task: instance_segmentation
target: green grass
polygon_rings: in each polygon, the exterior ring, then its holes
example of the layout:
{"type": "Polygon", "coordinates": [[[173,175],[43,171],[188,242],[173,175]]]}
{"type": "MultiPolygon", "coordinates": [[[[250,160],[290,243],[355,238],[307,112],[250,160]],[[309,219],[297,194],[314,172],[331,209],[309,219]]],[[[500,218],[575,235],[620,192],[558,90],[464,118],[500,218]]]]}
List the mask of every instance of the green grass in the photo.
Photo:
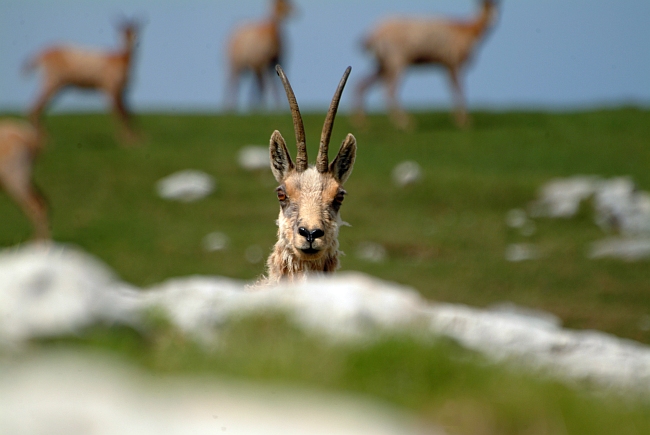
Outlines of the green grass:
{"type": "MultiPolygon", "coordinates": [[[[538,231],[528,239],[507,228],[504,217],[509,209],[523,207],[536,196],[537,189],[550,178],[584,174],[607,176],[630,175],[643,190],[650,190],[650,111],[628,108],[574,113],[474,113],[472,129],[456,130],[447,113],[418,113],[416,131],[407,134],[391,128],[384,116],[372,116],[367,131],[356,130],[343,115],[337,122],[332,142],[339,142],[349,130],[356,135],[360,149],[341,216],[353,226],[341,230],[342,269],[363,271],[381,278],[413,286],[429,299],[481,306],[507,301],[556,313],[571,328],[595,328],[650,344],[650,331],[640,328],[640,321],[650,314],[650,269],[648,261],[635,263],[585,258],[589,243],[604,236],[586,211],[571,220],[536,220],[538,231]],[[394,187],[389,176],[396,162],[416,159],[425,173],[421,183],[404,188],[394,187]],[[505,262],[504,253],[509,242],[537,242],[544,255],[540,260],[520,263],[505,262]],[[358,246],[367,240],[383,244],[389,259],[379,264],[365,262],[354,255],[358,246]]],[[[273,129],[281,130],[293,149],[293,130],[289,115],[218,116],[150,114],[136,117],[147,139],[142,146],[128,150],[115,144],[113,123],[107,115],[59,115],[46,118],[51,141],[37,164],[36,180],[51,204],[54,239],[79,245],[112,266],[123,279],[143,287],[182,274],[212,274],[252,280],[263,272],[263,263],[251,264],[244,259],[247,247],[258,244],[267,253],[275,241],[278,207],[274,192],[276,183],[269,171],[248,174],[235,163],[240,146],[267,143],[273,129]],[[157,179],[187,167],[204,170],[218,179],[217,192],[202,201],[187,204],[163,201],[154,192],[157,179]],[[202,238],[211,231],[225,232],[231,240],[228,250],[210,253],[201,249],[202,238]]],[[[457,428],[453,433],[518,434],[575,434],[650,433],[650,405],[605,394],[596,396],[490,364],[448,342],[427,342],[407,336],[390,337],[360,348],[331,344],[303,335],[281,321],[258,319],[235,324],[224,332],[223,352],[205,352],[172,331],[162,329],[145,338],[128,330],[93,330],[82,343],[112,349],[158,371],[199,371],[266,380],[280,380],[372,395],[417,412],[421,417],[457,428]]],[[[5,196],[0,196],[0,247],[28,240],[31,230],[25,218],[5,196]]],[[[306,114],[305,123],[313,162],[324,115],[306,114]]]]}
{"type": "MultiPolygon", "coordinates": [[[[474,113],[472,128],[464,132],[454,128],[447,113],[417,113],[418,128],[411,135],[392,129],[383,116],[372,117],[367,131],[355,130],[342,115],[333,134],[334,149],[349,130],[355,133],[359,142],[358,160],[346,188],[349,194],[342,209],[342,217],[353,226],[341,230],[342,269],[362,271],[417,288],[426,298],[481,306],[507,301],[554,312],[570,327],[600,329],[650,344],[650,331],[639,329],[639,321],[650,313],[650,269],[647,262],[629,263],[613,260],[592,261],[585,256],[589,243],[604,236],[587,213],[573,220],[537,220],[538,232],[530,239],[540,245],[545,257],[538,261],[515,264],[503,260],[507,243],[528,240],[508,230],[504,218],[509,209],[526,206],[542,184],[554,177],[580,174],[631,175],[643,190],[650,190],[650,111],[627,109],[561,114],[539,113],[474,113]],[[396,162],[408,159],[419,161],[425,174],[422,183],[402,189],[391,184],[390,173],[396,162]],[[363,241],[379,242],[387,248],[389,260],[380,264],[367,263],[353,255],[363,241]]],[[[278,208],[273,190],[276,183],[269,171],[250,174],[237,166],[237,150],[245,144],[267,144],[271,132],[278,128],[293,145],[292,124],[289,115],[215,116],[139,115],[139,126],[148,139],[142,147],[125,149],[115,145],[113,123],[106,115],[59,115],[46,119],[52,141],[37,165],[36,180],[51,204],[54,239],[74,243],[103,259],[127,281],[146,286],[170,277],[191,274],[216,274],[252,280],[263,272],[263,265],[245,262],[245,248],[257,244],[267,253],[275,241],[278,208]],[[218,179],[218,191],[203,201],[187,204],[165,201],[157,197],[153,188],[159,178],[186,167],[204,170],[218,179]],[[201,248],[202,238],[211,231],[225,232],[232,240],[228,251],[208,253],[201,248]]],[[[0,247],[27,240],[31,230],[24,217],[5,196],[0,196],[0,247]]],[[[312,160],[315,156],[323,114],[307,114],[305,119],[312,160]]]]}

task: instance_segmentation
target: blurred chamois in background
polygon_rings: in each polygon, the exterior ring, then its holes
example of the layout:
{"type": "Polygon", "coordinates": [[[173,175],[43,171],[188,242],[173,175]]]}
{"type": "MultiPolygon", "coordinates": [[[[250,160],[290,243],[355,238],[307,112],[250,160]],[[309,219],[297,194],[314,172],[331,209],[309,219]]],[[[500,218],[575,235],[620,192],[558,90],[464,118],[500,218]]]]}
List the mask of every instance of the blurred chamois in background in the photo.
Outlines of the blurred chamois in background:
{"type": "Polygon", "coordinates": [[[232,111],[236,108],[239,90],[240,77],[246,72],[250,71],[254,76],[254,87],[252,103],[258,106],[262,105],[267,82],[269,81],[277,104],[280,105],[280,96],[275,77],[275,65],[282,64],[284,51],[282,32],[282,26],[286,18],[290,16],[295,9],[289,0],[274,0],[269,16],[262,21],[243,24],[235,29],[229,38],[227,49],[229,76],[227,84],[225,106],[232,111]]]}
{"type": "Polygon", "coordinates": [[[39,68],[42,73],[42,84],[39,96],[30,111],[29,118],[35,126],[39,123],[43,112],[53,97],[60,91],[67,87],[95,90],[104,93],[108,98],[115,114],[122,125],[122,138],[129,143],[135,139],[135,134],[130,122],[130,116],[124,100],[129,83],[131,70],[138,34],[142,25],[140,21],[121,19],[116,27],[122,36],[122,45],[119,49],[112,51],[90,49],[74,46],[56,46],[45,49],[27,62],[24,68],[26,72],[39,68]]]}
{"type": "Polygon", "coordinates": [[[465,126],[468,121],[465,99],[460,75],[464,66],[477,45],[483,38],[496,19],[496,4],[494,0],[483,0],[480,10],[474,18],[464,21],[439,18],[390,18],[382,22],[371,31],[364,41],[364,49],[372,53],[376,61],[376,70],[358,83],[355,95],[355,120],[361,124],[365,118],[363,98],[371,86],[381,80],[385,86],[387,102],[392,122],[399,128],[408,128],[411,124],[410,118],[400,105],[397,98],[397,91],[400,80],[408,67],[421,64],[436,64],[446,69],[450,78],[456,111],[455,119],[458,126],[465,126]]]}
{"type": "Polygon", "coordinates": [[[50,235],[48,217],[47,205],[45,200],[33,183],[33,167],[36,159],[45,144],[45,135],[42,130],[22,121],[6,119],[0,121],[0,185],[15,202],[30,220],[34,227],[34,238],[40,240],[49,239],[50,235]]]}

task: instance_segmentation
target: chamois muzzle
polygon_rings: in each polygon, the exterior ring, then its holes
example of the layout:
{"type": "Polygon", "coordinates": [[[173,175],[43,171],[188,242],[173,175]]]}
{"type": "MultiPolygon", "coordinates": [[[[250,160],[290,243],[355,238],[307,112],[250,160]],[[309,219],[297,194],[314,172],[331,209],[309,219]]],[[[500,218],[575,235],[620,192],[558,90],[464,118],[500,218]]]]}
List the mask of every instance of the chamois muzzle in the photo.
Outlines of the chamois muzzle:
{"type": "Polygon", "coordinates": [[[321,229],[315,229],[310,231],[303,227],[298,228],[298,233],[307,240],[307,242],[311,244],[316,239],[320,238],[324,236],[324,231],[321,229]]]}

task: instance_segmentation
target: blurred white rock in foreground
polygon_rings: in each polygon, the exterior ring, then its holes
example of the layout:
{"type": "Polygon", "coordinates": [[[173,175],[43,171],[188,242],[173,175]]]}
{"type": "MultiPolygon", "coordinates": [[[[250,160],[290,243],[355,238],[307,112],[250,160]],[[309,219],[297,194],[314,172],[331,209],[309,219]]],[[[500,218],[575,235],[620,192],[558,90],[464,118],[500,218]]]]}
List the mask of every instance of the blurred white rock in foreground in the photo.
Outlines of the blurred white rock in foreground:
{"type": "Polygon", "coordinates": [[[248,145],[240,148],[238,155],[238,163],[243,169],[251,171],[265,169],[270,169],[270,158],[268,145],[267,147],[252,145],[248,145]]]}
{"type": "Polygon", "coordinates": [[[599,332],[566,330],[551,321],[540,321],[539,314],[529,315],[523,310],[482,310],[460,305],[432,303],[425,300],[413,289],[357,273],[342,273],[329,277],[313,277],[303,283],[247,291],[244,282],[220,277],[189,277],[172,279],[145,290],[137,289],[121,282],[102,264],[87,254],[73,248],[56,245],[29,245],[0,252],[0,345],[17,345],[31,337],[60,335],[74,333],[94,322],[139,324],[140,315],[155,307],[168,313],[171,323],[200,340],[210,340],[230,317],[262,310],[282,310],[299,326],[336,339],[370,339],[380,330],[408,330],[428,323],[431,334],[451,336],[468,348],[477,350],[496,360],[514,361],[568,380],[589,380],[605,386],[650,391],[650,347],[599,332]]]}
{"type": "Polygon", "coordinates": [[[141,306],[137,293],[127,285],[116,281],[116,277],[107,266],[81,251],[60,245],[37,243],[0,251],[0,344],[18,342],[34,337],[51,336],[76,333],[82,328],[98,321],[129,321],[136,313],[132,310],[141,306]]]}
{"type": "MultiPolygon", "coordinates": [[[[0,368],[0,433],[15,435],[57,434],[130,435],[211,435],[224,433],[234,435],[339,435],[425,435],[417,427],[416,420],[387,406],[351,395],[318,392],[275,385],[263,386],[248,383],[187,376],[153,376],[104,357],[58,353],[42,355],[19,363],[1,362],[0,368]]],[[[443,433],[427,431],[426,435],[434,435],[443,433]]]]}
{"type": "Polygon", "coordinates": [[[214,191],[216,187],[216,182],[214,178],[204,172],[196,170],[189,169],[174,173],[157,181],[156,188],[159,196],[165,199],[182,201],[183,202],[192,202],[204,198],[214,191]]]}
{"type": "Polygon", "coordinates": [[[392,174],[392,178],[395,184],[402,187],[412,184],[419,181],[422,177],[422,173],[420,165],[416,162],[412,161],[403,161],[394,167],[392,174]]]}

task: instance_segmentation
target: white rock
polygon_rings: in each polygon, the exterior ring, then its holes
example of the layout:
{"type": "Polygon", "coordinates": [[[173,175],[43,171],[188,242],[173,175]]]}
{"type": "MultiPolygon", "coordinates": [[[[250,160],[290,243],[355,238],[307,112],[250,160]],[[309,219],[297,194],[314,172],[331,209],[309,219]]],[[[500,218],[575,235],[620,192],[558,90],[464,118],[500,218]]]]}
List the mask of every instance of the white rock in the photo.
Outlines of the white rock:
{"type": "Polygon", "coordinates": [[[594,194],[599,185],[600,178],[593,176],[574,176],[576,177],[554,179],[545,184],[540,190],[539,199],[531,204],[531,214],[535,217],[569,218],[575,215],[579,209],[580,203],[594,194]]]}
{"type": "Polygon", "coordinates": [[[475,309],[460,305],[442,304],[434,307],[429,311],[432,331],[455,338],[464,346],[480,351],[498,361],[514,361],[549,372],[562,379],[571,380],[588,380],[607,387],[635,390],[650,391],[650,348],[632,341],[620,339],[611,335],[594,331],[575,331],[557,328],[550,323],[475,309]]]}
{"type": "Polygon", "coordinates": [[[505,259],[510,262],[519,262],[529,260],[534,260],[540,258],[541,255],[536,245],[528,243],[515,243],[509,244],[506,248],[505,259]]]}
{"type": "Polygon", "coordinates": [[[41,244],[35,243],[0,251],[0,343],[14,343],[34,337],[53,336],[78,332],[82,328],[99,320],[114,321],[127,321],[139,306],[136,294],[132,287],[120,282],[109,268],[92,257],[73,247],[46,243],[41,244]]]}
{"type": "Polygon", "coordinates": [[[225,250],[229,243],[229,237],[225,234],[221,232],[212,232],[203,237],[203,246],[205,250],[209,252],[225,250]]]}
{"type": "Polygon", "coordinates": [[[420,166],[417,162],[411,161],[403,161],[394,167],[392,174],[392,178],[395,184],[402,187],[411,184],[418,182],[422,177],[422,171],[420,166]]]}
{"type": "Polygon", "coordinates": [[[156,187],[159,196],[165,199],[182,201],[183,202],[192,202],[203,198],[213,192],[216,187],[216,182],[214,178],[204,172],[196,170],[189,169],[174,173],[158,181],[156,187]]]}
{"type": "Polygon", "coordinates": [[[588,256],[591,258],[618,258],[630,261],[635,261],[650,258],[650,237],[638,238],[616,237],[611,237],[592,243],[588,256]]]}
{"type": "Polygon", "coordinates": [[[601,182],[595,196],[596,224],[607,230],[617,230],[626,235],[645,233],[650,234],[650,193],[638,191],[633,181],[628,177],[619,177],[601,182]]]}
{"type": "Polygon", "coordinates": [[[330,277],[313,277],[303,282],[253,290],[245,290],[242,282],[216,277],[194,277],[170,280],[145,292],[148,304],[163,307],[169,313],[174,323],[187,332],[196,333],[223,323],[231,316],[268,310],[286,312],[300,325],[314,331],[345,339],[358,338],[374,330],[405,327],[416,319],[424,302],[414,290],[377,280],[358,273],[343,273],[330,277]]]}
{"type": "Polygon", "coordinates": [[[264,260],[264,252],[262,248],[258,245],[252,245],[247,247],[245,251],[245,258],[249,263],[254,264],[258,264],[264,260]]]}
{"type": "Polygon", "coordinates": [[[265,169],[270,169],[270,155],[268,146],[266,147],[254,145],[248,145],[240,148],[238,155],[238,164],[244,169],[251,171],[265,169]]]}
{"type": "Polygon", "coordinates": [[[95,322],[139,324],[140,316],[153,308],[162,309],[168,313],[171,322],[181,330],[201,340],[212,340],[220,325],[232,317],[264,310],[280,310],[301,327],[333,339],[368,340],[382,330],[407,330],[427,322],[431,333],[452,337],[468,348],[479,351],[498,361],[507,360],[545,371],[565,380],[586,379],[610,387],[650,391],[650,347],[599,332],[563,330],[553,319],[516,309],[481,310],[461,305],[428,303],[413,289],[355,273],[310,277],[302,282],[248,291],[244,282],[218,277],[193,277],[169,280],[146,290],[139,290],[120,282],[105,265],[77,249],[56,245],[29,245],[0,252],[0,346],[15,344],[33,337],[52,336],[74,333],[95,322]]]}
{"type": "Polygon", "coordinates": [[[522,209],[517,208],[515,209],[510,209],[506,215],[506,223],[509,227],[514,228],[521,228],[527,223],[528,219],[526,211],[522,209]]]}
{"type": "Polygon", "coordinates": [[[357,258],[370,262],[375,263],[380,263],[386,260],[387,256],[387,251],[381,244],[373,242],[363,242],[358,245],[356,250],[356,254],[357,258]]]}

